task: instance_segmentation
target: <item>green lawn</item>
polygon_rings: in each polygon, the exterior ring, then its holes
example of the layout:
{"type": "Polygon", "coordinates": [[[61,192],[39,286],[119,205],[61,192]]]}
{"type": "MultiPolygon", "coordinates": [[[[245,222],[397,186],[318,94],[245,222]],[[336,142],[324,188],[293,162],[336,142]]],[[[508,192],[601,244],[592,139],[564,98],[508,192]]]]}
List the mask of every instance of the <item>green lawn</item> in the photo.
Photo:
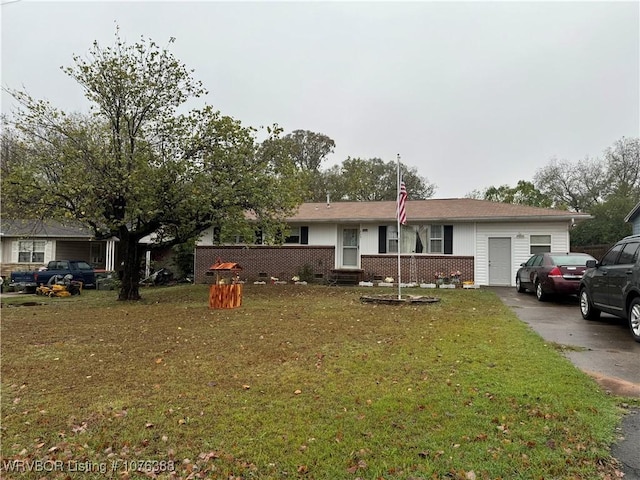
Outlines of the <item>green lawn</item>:
{"type": "Polygon", "coordinates": [[[620,416],[617,399],[604,394],[596,384],[526,326],[488,290],[407,290],[402,293],[438,294],[440,304],[391,306],[360,303],[358,295],[381,290],[311,286],[245,285],[243,307],[232,310],[209,310],[207,286],[183,286],[143,290],[144,301],[136,303],[115,302],[115,292],[86,291],[79,297],[49,299],[33,296],[12,297],[11,303],[41,302],[45,305],[17,306],[2,303],[2,478],[46,478],[383,479],[601,479],[615,470],[607,451],[620,416]]]}

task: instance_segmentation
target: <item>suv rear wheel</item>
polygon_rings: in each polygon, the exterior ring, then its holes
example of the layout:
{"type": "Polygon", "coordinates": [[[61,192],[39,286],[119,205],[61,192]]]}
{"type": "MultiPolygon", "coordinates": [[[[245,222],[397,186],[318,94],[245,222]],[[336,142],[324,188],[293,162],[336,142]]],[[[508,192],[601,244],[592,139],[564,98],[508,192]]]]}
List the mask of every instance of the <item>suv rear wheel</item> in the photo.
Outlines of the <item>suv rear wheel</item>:
{"type": "Polygon", "coordinates": [[[636,296],[632,301],[630,305],[629,312],[629,324],[631,332],[633,337],[636,342],[640,342],[640,298],[636,296]]]}
{"type": "Polygon", "coordinates": [[[580,310],[583,318],[589,320],[594,320],[599,318],[601,312],[593,306],[589,295],[586,289],[584,287],[580,292],[579,298],[580,302],[580,310]]]}

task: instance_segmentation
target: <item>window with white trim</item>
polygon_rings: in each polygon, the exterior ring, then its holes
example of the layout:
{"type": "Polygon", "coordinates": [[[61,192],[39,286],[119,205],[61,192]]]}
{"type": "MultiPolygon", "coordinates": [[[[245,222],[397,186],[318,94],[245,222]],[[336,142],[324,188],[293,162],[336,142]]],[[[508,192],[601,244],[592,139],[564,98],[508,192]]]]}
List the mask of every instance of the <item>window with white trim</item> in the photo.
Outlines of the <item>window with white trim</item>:
{"type": "Polygon", "coordinates": [[[444,240],[443,225],[430,225],[429,232],[429,253],[442,253],[443,251],[444,240]]]}
{"type": "Polygon", "coordinates": [[[290,227],[288,232],[288,236],[285,238],[284,243],[287,244],[301,244],[300,240],[301,236],[300,231],[300,227],[290,227]]]}
{"type": "Polygon", "coordinates": [[[235,244],[246,244],[245,239],[243,235],[233,235],[232,238],[232,243],[235,244]]]}
{"type": "Polygon", "coordinates": [[[46,241],[29,240],[18,241],[18,263],[44,263],[46,241]]]}
{"type": "Polygon", "coordinates": [[[387,227],[387,253],[398,253],[398,231],[396,225],[387,227]]]}
{"type": "MultiPolygon", "coordinates": [[[[431,253],[440,254],[444,253],[444,226],[439,224],[431,225],[405,225],[401,226],[401,253],[431,253]]],[[[387,226],[387,253],[397,253],[398,249],[398,235],[396,226],[387,226]]]]}
{"type": "Polygon", "coordinates": [[[530,254],[535,254],[542,253],[551,252],[551,235],[530,235],[530,254]]]}

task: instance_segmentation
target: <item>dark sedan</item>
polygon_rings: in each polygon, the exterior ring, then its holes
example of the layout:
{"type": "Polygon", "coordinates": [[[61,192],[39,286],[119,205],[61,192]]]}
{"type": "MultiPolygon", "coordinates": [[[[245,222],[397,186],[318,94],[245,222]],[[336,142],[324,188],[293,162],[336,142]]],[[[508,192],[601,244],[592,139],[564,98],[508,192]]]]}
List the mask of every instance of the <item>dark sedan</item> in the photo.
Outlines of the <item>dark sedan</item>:
{"type": "Polygon", "coordinates": [[[580,281],[586,269],[586,261],[596,259],[589,254],[568,252],[569,253],[541,253],[533,255],[528,261],[522,264],[516,275],[516,290],[521,293],[529,290],[534,291],[538,300],[543,301],[553,295],[575,295],[579,294],[580,281]]]}

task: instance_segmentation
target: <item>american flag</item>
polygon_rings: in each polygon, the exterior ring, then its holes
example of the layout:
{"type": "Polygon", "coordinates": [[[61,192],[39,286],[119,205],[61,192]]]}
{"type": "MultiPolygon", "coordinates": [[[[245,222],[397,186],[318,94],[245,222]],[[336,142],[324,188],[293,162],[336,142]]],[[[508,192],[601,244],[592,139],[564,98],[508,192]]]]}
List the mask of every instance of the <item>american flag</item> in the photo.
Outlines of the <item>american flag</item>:
{"type": "Polygon", "coordinates": [[[405,225],[407,223],[406,210],[406,201],[408,196],[404,181],[401,181],[400,186],[397,205],[397,217],[401,225],[405,225]]]}

